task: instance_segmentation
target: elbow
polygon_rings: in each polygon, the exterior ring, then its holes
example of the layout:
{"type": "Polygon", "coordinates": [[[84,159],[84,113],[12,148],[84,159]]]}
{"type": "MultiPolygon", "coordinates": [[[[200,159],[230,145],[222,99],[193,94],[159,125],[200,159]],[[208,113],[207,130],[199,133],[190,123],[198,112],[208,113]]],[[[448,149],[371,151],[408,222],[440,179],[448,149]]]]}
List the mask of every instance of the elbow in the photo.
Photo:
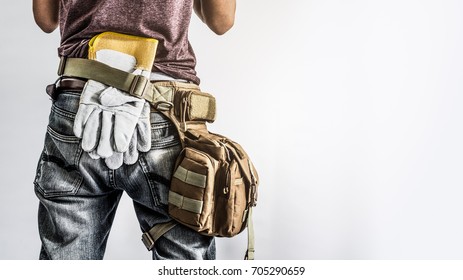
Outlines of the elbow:
{"type": "Polygon", "coordinates": [[[46,33],[52,33],[55,29],[56,31],[57,26],[40,26],[39,24],[39,26],[43,32],[44,31],[46,33]]]}
{"type": "Polygon", "coordinates": [[[54,31],[58,26],[58,21],[52,20],[47,21],[36,19],[36,23],[40,28],[40,29],[46,33],[50,33],[54,31]]]}
{"type": "Polygon", "coordinates": [[[40,27],[40,29],[46,33],[50,33],[54,31],[58,27],[59,23],[59,9],[57,5],[58,1],[54,0],[52,3],[36,1],[34,0],[32,8],[35,23],[40,27]]]}
{"type": "Polygon", "coordinates": [[[222,35],[229,31],[234,25],[234,17],[229,17],[227,18],[222,18],[219,20],[214,20],[206,23],[211,30],[218,35],[222,35]]]}

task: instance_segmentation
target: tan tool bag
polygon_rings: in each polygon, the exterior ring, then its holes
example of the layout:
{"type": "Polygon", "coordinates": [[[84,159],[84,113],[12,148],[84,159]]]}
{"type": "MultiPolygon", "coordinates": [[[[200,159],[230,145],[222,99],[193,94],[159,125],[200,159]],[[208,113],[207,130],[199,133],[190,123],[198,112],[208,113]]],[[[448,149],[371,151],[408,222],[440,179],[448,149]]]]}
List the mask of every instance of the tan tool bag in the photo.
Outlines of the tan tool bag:
{"type": "Polygon", "coordinates": [[[252,209],[256,204],[257,200],[258,174],[247,154],[239,144],[224,136],[209,132],[205,122],[213,122],[215,118],[215,100],[212,95],[202,92],[197,89],[178,89],[174,94],[174,106],[167,110],[160,110],[171,119],[178,129],[183,148],[177,159],[172,177],[169,194],[169,213],[172,218],[204,235],[222,237],[233,237],[248,227],[248,250],[246,254],[247,259],[254,259],[254,236],[252,220],[252,209]],[[210,108],[210,110],[201,110],[200,105],[210,108]],[[204,114],[193,113],[197,111],[209,112],[204,114]]]}
{"type": "Polygon", "coordinates": [[[241,146],[226,137],[204,131],[197,131],[189,130],[185,133],[184,148],[177,161],[169,193],[169,214],[178,221],[203,234],[213,236],[231,237],[243,231],[247,225],[249,209],[256,205],[258,179],[257,173],[248,156],[241,146]]]}

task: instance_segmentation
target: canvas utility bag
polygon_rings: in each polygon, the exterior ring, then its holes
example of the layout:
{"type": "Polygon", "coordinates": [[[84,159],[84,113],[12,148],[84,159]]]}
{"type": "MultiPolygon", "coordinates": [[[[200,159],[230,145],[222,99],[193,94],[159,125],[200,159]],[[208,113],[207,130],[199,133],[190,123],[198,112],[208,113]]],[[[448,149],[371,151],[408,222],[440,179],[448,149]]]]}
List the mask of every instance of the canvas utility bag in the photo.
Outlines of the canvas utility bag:
{"type": "Polygon", "coordinates": [[[256,206],[258,180],[257,173],[247,154],[239,144],[226,137],[203,130],[189,130],[185,132],[183,151],[178,158],[173,176],[169,193],[169,214],[176,220],[205,235],[213,236],[232,237],[244,230],[248,221],[251,207],[256,206]]]}
{"type": "Polygon", "coordinates": [[[215,99],[212,95],[193,89],[183,90],[179,88],[174,94],[174,107],[161,111],[171,119],[178,129],[183,148],[177,159],[173,173],[169,192],[168,207],[169,215],[178,222],[191,228],[204,235],[222,237],[233,237],[248,227],[248,248],[245,259],[254,259],[254,236],[252,220],[252,208],[256,205],[259,180],[257,172],[247,153],[239,144],[227,137],[208,131],[206,123],[215,121],[215,99]],[[210,108],[200,110],[208,114],[193,113],[201,106],[210,108]],[[200,105],[198,100],[203,100],[200,105]]]}

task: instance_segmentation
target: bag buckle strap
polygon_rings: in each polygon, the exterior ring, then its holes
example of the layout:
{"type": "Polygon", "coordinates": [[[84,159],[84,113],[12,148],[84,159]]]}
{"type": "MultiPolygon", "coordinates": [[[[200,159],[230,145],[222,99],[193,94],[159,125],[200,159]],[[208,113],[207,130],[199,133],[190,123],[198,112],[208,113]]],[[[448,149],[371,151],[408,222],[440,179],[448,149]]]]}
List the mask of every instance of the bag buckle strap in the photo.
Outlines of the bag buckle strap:
{"type": "Polygon", "coordinates": [[[155,245],[155,242],[163,235],[177,225],[174,221],[170,221],[165,223],[157,224],[154,226],[148,231],[143,233],[142,236],[142,241],[147,249],[149,251],[153,249],[155,245]]]}
{"type": "Polygon", "coordinates": [[[144,76],[140,75],[135,75],[131,83],[129,90],[129,94],[137,97],[142,98],[146,91],[147,91],[150,84],[150,80],[144,76]]]}
{"type": "Polygon", "coordinates": [[[146,232],[142,234],[142,239],[141,239],[148,251],[152,250],[154,248],[155,242],[151,237],[151,235],[146,232]]]}

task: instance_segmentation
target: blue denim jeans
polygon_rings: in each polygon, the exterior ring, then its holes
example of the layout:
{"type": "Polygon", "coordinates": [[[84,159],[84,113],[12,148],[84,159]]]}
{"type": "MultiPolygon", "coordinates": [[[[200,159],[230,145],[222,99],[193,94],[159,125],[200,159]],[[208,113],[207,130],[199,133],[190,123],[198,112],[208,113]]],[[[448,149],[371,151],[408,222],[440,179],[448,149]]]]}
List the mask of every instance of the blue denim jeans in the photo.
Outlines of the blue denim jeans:
{"type": "MultiPolygon", "coordinates": [[[[120,198],[124,191],[131,197],[142,232],[147,231],[156,224],[172,220],[167,213],[168,195],[171,175],[176,158],[181,148],[175,126],[164,116],[155,112],[151,112],[152,146],[149,152],[140,154],[138,161],[132,165],[124,165],[115,171],[107,168],[103,159],[95,160],[82,150],[79,139],[74,136],[73,129],[74,118],[78,108],[80,93],[62,92],[53,103],[46,134],[44,148],[39,161],[34,182],[36,195],[40,199],[38,214],[39,231],[42,244],[40,259],[103,259],[108,237],[120,198]]],[[[182,225],[177,225],[157,241],[153,250],[153,259],[215,259],[215,243],[213,238],[201,235],[182,225]]]]}

